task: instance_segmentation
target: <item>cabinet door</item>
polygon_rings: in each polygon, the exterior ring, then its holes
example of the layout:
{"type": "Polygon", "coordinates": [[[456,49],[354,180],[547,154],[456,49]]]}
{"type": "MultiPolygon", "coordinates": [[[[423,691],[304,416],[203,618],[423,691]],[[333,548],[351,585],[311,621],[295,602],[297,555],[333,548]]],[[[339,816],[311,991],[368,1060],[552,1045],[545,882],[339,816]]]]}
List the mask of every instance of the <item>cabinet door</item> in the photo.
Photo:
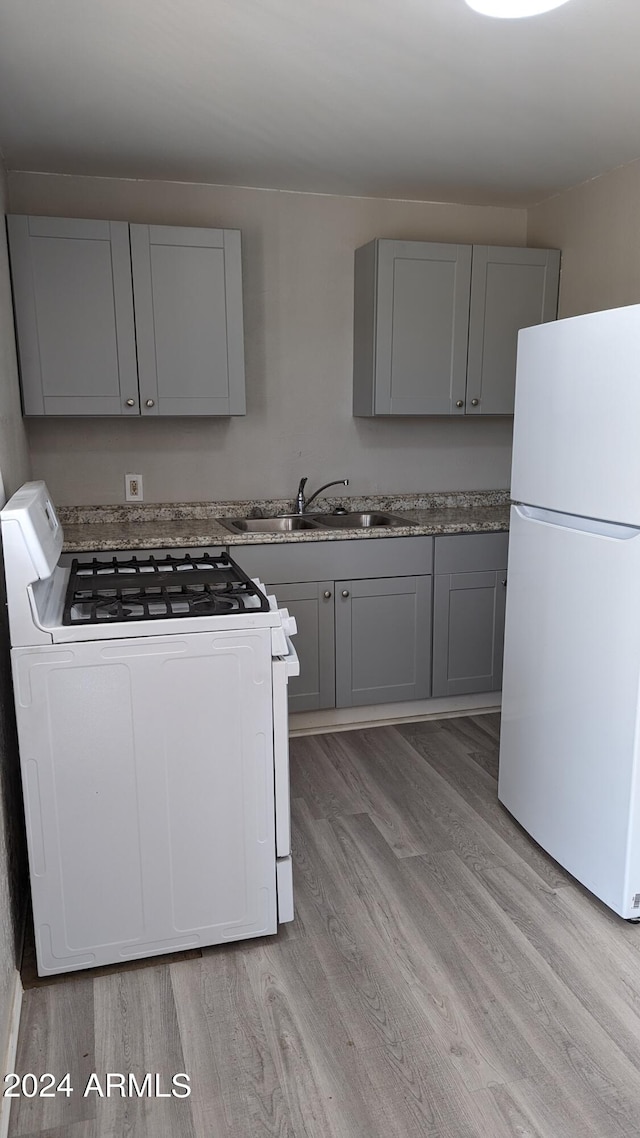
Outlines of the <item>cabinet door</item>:
{"type": "Polygon", "coordinates": [[[294,642],[300,663],[300,676],[290,677],[288,682],[289,708],[291,712],[335,707],[334,583],[330,582],[320,582],[268,585],[267,590],[276,594],[279,605],[286,606],[296,620],[298,629],[294,642]]]}
{"type": "Polygon", "coordinates": [[[128,224],[119,222],[50,218],[12,215],[8,219],[11,263],[24,415],[139,415],[139,409],[128,224]]]}
{"type": "Polygon", "coordinates": [[[380,240],[378,244],[376,349],[375,354],[375,414],[464,414],[471,256],[471,246],[380,240]]]}
{"type": "Polygon", "coordinates": [[[433,696],[446,696],[500,690],[502,679],[502,663],[506,585],[506,569],[496,571],[436,574],[434,581],[433,672],[433,696]]]}
{"type": "Polygon", "coordinates": [[[245,414],[240,232],[236,231],[140,225],[130,225],[141,407],[142,415],[236,415],[245,414]]]}
{"type": "Polygon", "coordinates": [[[555,319],[557,310],[560,254],[558,250],[547,250],[473,246],[467,379],[466,412],[470,414],[499,415],[513,415],[514,405],[517,342],[519,329],[555,319]]]}
{"type": "Polygon", "coordinates": [[[338,707],[346,707],[426,698],[430,695],[431,601],[431,576],[420,576],[336,582],[336,703],[338,707]]]}

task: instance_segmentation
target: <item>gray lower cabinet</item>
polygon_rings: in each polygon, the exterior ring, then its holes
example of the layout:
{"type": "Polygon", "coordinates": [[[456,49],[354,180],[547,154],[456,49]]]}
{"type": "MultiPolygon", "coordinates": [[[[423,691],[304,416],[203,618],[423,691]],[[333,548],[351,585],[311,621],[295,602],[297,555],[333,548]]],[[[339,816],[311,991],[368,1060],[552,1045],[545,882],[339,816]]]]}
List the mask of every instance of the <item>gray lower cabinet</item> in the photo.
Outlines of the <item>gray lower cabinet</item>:
{"type": "Polygon", "coordinates": [[[299,628],[295,643],[301,666],[300,676],[290,679],[289,691],[291,711],[359,706],[501,690],[508,536],[507,532],[447,536],[263,545],[230,547],[230,553],[250,576],[259,577],[295,617],[299,628]]]}
{"type": "Polygon", "coordinates": [[[354,706],[426,698],[430,693],[432,537],[405,538],[230,547],[229,553],[248,574],[259,577],[296,618],[299,631],[294,642],[301,663],[300,676],[289,680],[290,710],[295,711],[354,706]]]}
{"type": "Polygon", "coordinates": [[[24,415],[84,416],[233,415],[245,412],[240,236],[239,231],[139,225],[120,222],[10,215],[7,220],[24,415]]]}
{"type": "Polygon", "coordinates": [[[336,707],[348,707],[426,698],[430,695],[431,601],[431,576],[414,576],[335,582],[336,604],[335,636],[336,640],[336,707]]]}
{"type": "Polygon", "coordinates": [[[435,415],[472,416],[513,414],[517,338],[519,329],[556,318],[560,254],[557,250],[447,244],[416,241],[375,240],[355,251],[353,413],[359,416],[392,415],[435,415]]]}
{"type": "Polygon", "coordinates": [[[333,581],[321,582],[281,583],[274,586],[270,581],[267,586],[275,591],[280,605],[287,608],[296,621],[298,630],[294,642],[300,663],[300,675],[289,679],[288,690],[290,711],[318,710],[335,706],[335,654],[334,587],[333,581]]]}
{"type": "Polygon", "coordinates": [[[436,537],[435,544],[432,695],[447,696],[500,690],[502,681],[502,664],[507,573],[507,534],[495,534],[436,537]]]}

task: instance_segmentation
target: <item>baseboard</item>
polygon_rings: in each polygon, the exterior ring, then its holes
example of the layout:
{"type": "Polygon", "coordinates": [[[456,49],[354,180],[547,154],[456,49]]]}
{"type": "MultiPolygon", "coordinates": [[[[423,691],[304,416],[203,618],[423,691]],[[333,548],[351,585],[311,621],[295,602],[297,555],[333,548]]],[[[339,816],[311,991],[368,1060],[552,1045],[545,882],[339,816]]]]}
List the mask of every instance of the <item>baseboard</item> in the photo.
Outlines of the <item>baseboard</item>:
{"type": "Polygon", "coordinates": [[[313,734],[361,729],[377,726],[400,724],[404,722],[428,720],[467,715],[476,715],[500,711],[501,692],[487,693],[372,706],[292,713],[289,717],[289,732],[291,737],[313,734]]]}
{"type": "MultiPolygon", "coordinates": [[[[1,1075],[3,1080],[5,1074],[15,1071],[19,1028],[23,991],[19,970],[15,970],[7,1037],[3,1052],[4,1058],[1,1075]]],[[[9,1123],[9,1117],[12,1099],[2,1097],[0,1101],[0,1138],[7,1138],[9,1123]]],[[[4,1090],[4,1081],[1,1086],[4,1090]]]]}

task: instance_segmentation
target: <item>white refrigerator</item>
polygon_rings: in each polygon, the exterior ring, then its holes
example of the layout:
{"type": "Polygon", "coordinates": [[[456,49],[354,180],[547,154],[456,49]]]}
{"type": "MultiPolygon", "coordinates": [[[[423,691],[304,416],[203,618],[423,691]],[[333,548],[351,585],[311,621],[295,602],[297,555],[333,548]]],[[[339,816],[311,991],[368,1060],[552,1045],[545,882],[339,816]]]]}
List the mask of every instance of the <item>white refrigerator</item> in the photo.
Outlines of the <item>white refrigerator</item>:
{"type": "Polygon", "coordinates": [[[499,799],[540,846],[616,913],[629,920],[640,916],[640,304],[558,321],[523,330],[519,335],[511,495],[514,503],[511,512],[499,780],[499,799]]]}

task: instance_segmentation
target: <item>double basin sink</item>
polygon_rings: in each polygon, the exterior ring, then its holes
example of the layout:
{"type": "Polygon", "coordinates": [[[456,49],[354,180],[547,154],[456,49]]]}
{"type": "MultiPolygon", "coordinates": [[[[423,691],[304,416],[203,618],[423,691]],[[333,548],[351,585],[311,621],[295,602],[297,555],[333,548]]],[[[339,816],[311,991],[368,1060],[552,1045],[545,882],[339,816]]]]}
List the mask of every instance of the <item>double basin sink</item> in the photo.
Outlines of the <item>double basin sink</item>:
{"type": "Polygon", "coordinates": [[[406,526],[411,523],[390,513],[378,511],[327,514],[299,515],[286,515],[262,518],[218,518],[219,523],[234,533],[279,533],[328,529],[366,529],[374,527],[383,527],[406,526]]]}

